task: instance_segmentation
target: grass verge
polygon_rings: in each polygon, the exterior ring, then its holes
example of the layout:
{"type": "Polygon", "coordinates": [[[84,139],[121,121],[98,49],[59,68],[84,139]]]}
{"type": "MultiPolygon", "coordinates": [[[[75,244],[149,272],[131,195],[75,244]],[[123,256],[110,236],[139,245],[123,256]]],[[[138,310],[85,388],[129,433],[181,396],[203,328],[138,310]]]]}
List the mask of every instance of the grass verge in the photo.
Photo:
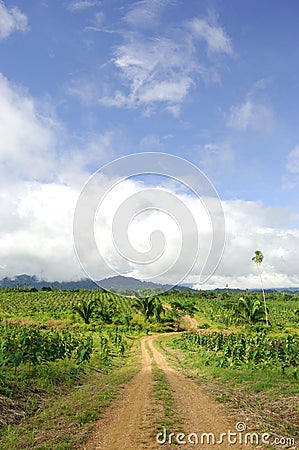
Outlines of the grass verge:
{"type": "Polygon", "coordinates": [[[42,409],[36,407],[30,417],[21,418],[18,424],[14,425],[9,424],[0,430],[0,449],[5,450],[56,450],[79,449],[88,438],[92,431],[95,421],[99,419],[103,408],[107,407],[117,395],[122,385],[129,380],[140,370],[139,341],[135,341],[128,356],[116,359],[114,365],[107,374],[92,369],[80,376],[78,381],[69,386],[64,385],[62,389],[53,389],[52,393],[46,392],[44,396],[42,409]]]}
{"type": "Polygon", "coordinates": [[[160,341],[160,346],[171,360],[171,364],[205,388],[215,400],[226,404],[229,413],[236,417],[236,421],[243,421],[256,431],[271,433],[273,437],[281,438],[291,438],[295,440],[295,445],[291,448],[299,448],[299,382],[288,374],[284,374],[277,368],[271,368],[255,370],[243,368],[222,368],[218,367],[212,355],[207,355],[206,351],[193,352],[179,349],[178,337],[169,336],[160,341]]]}

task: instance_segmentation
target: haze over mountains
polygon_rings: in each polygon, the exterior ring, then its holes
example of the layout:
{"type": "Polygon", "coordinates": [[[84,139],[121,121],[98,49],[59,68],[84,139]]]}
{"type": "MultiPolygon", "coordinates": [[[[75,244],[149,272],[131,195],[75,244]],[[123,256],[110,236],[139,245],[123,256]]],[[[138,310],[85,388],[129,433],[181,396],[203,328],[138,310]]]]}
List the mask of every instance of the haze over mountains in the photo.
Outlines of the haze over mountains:
{"type": "MultiPolygon", "coordinates": [[[[31,276],[24,274],[13,277],[6,277],[0,280],[0,288],[20,288],[26,289],[30,287],[39,290],[43,288],[74,290],[81,289],[96,290],[101,288],[109,291],[126,292],[133,291],[135,292],[149,290],[159,292],[159,291],[164,292],[172,288],[178,290],[188,290],[197,291],[189,285],[180,285],[173,287],[170,285],[138,280],[132,277],[116,276],[103,279],[98,281],[99,284],[87,278],[76,281],[48,281],[39,279],[35,276],[31,276]]],[[[287,287],[285,288],[265,289],[265,291],[299,291],[299,287],[287,287]]],[[[224,288],[216,289],[216,291],[246,291],[243,289],[222,287],[224,288]]],[[[249,289],[249,291],[260,291],[259,287],[253,289],[249,289]]],[[[201,290],[205,290],[204,285],[201,290]]]]}
{"type": "MultiPolygon", "coordinates": [[[[45,287],[49,287],[59,289],[66,289],[70,290],[79,289],[93,289],[91,290],[99,289],[99,286],[108,290],[127,291],[131,290],[135,291],[140,290],[160,290],[164,291],[172,287],[168,285],[157,284],[152,282],[142,281],[131,277],[117,276],[99,280],[97,285],[93,280],[87,278],[77,281],[61,281],[63,282],[40,280],[35,276],[31,276],[24,274],[9,278],[7,276],[0,281],[0,287],[19,288],[26,288],[30,287],[38,289],[45,287]]],[[[177,289],[186,289],[186,286],[178,286],[177,289]]]]}

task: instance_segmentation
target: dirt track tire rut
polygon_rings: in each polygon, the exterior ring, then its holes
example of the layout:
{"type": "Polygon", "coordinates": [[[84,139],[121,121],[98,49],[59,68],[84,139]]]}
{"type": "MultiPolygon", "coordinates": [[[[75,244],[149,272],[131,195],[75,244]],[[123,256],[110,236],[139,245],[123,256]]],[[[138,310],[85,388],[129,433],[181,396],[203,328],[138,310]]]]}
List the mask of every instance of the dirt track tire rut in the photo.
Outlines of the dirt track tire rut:
{"type": "MultiPolygon", "coordinates": [[[[156,442],[156,436],[158,432],[156,416],[157,409],[157,402],[154,398],[153,391],[152,368],[153,361],[147,347],[149,348],[154,360],[157,365],[165,374],[172,389],[175,407],[179,416],[183,421],[183,431],[185,435],[186,444],[182,444],[182,448],[186,449],[215,450],[226,450],[257,449],[262,447],[250,445],[229,444],[225,435],[221,444],[212,444],[212,435],[208,444],[207,436],[202,444],[201,439],[203,433],[212,433],[218,441],[221,433],[236,432],[236,422],[228,417],[224,406],[212,400],[197,383],[178,372],[169,366],[164,355],[154,346],[154,339],[158,336],[149,336],[141,340],[142,368],[124,387],[118,399],[104,412],[103,416],[97,423],[95,432],[88,443],[81,450],[151,450],[160,449],[167,450],[181,447],[181,445],[175,445],[177,430],[167,430],[167,442],[163,445],[156,442]],[[175,435],[169,444],[169,435],[172,431],[175,435]],[[195,444],[195,436],[190,433],[195,433],[199,439],[199,443],[195,444]],[[189,435],[192,443],[187,442],[189,435]]],[[[160,436],[162,442],[164,436],[160,436]]]]}

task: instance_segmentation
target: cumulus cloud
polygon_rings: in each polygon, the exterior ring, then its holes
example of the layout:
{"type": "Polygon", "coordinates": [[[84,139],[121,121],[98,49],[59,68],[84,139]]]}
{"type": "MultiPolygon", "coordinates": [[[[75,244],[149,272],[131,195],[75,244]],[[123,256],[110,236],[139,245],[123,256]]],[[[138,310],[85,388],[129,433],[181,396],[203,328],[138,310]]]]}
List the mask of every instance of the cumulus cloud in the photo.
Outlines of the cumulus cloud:
{"type": "Polygon", "coordinates": [[[40,112],[37,102],[22,88],[9,82],[4,76],[0,74],[0,182],[1,186],[0,201],[0,232],[1,276],[25,273],[41,275],[41,271],[48,277],[57,273],[57,264],[64,268],[63,272],[67,277],[69,267],[68,258],[74,262],[70,270],[73,270],[75,258],[72,254],[71,216],[70,211],[74,196],[73,192],[63,184],[55,183],[58,176],[59,159],[56,150],[57,141],[59,137],[60,129],[56,122],[49,116],[45,116],[40,112]]]}
{"type": "Polygon", "coordinates": [[[24,89],[12,83],[0,74],[0,248],[0,277],[22,273],[35,274],[49,279],[82,278],[83,272],[75,256],[72,239],[72,221],[75,202],[82,187],[90,175],[91,167],[100,167],[105,157],[113,155],[111,148],[117,148],[115,144],[116,133],[108,132],[101,134],[94,134],[74,139],[71,147],[68,140],[63,141],[63,127],[50,115],[43,114],[39,103],[24,89]],[[64,153],[60,151],[61,140],[64,144],[64,153]]]}
{"type": "MultiPolygon", "coordinates": [[[[215,273],[205,285],[197,284],[204,260],[208,253],[212,236],[209,218],[201,202],[188,192],[181,192],[174,187],[157,184],[156,186],[178,197],[191,211],[198,225],[200,242],[200,255],[195,267],[185,281],[201,288],[225,287],[227,283],[230,287],[249,288],[259,286],[258,273],[251,259],[256,249],[260,249],[264,254],[262,267],[265,286],[271,288],[294,286],[299,286],[298,266],[299,258],[297,250],[299,243],[299,230],[291,227],[291,213],[286,209],[268,207],[259,202],[237,200],[222,202],[226,221],[226,245],[222,260],[215,273]]],[[[78,279],[84,275],[74,253],[72,238],[72,224],[74,208],[80,189],[57,183],[48,183],[26,182],[12,197],[7,196],[1,204],[0,211],[1,234],[0,239],[0,263],[2,276],[23,273],[35,274],[50,280],[78,279]]],[[[139,265],[122,258],[116,250],[111,235],[111,226],[116,210],[126,199],[147,187],[147,183],[131,179],[114,187],[105,198],[97,213],[95,224],[95,234],[99,248],[112,267],[122,273],[144,279],[149,279],[158,272],[160,274],[155,281],[169,283],[179,275],[183,276],[186,270],[185,260],[176,268],[176,272],[167,277],[163,276],[164,269],[170,267],[178,257],[181,241],[180,227],[174,219],[162,211],[153,209],[137,215],[131,223],[128,232],[129,239],[133,247],[140,252],[147,251],[150,247],[151,232],[158,229],[164,233],[167,246],[162,259],[152,264],[139,265]]],[[[111,275],[105,268],[97,267],[99,278],[111,275]]],[[[142,208],[142,200],[138,207],[142,208]]]]}
{"type": "Polygon", "coordinates": [[[56,123],[51,117],[47,117],[41,114],[36,103],[31,96],[26,93],[18,86],[12,84],[0,73],[0,168],[1,174],[4,180],[11,179],[18,177],[22,179],[35,178],[51,179],[53,170],[53,149],[55,145],[56,137],[56,123]]]}
{"type": "MultiPolygon", "coordinates": [[[[1,276],[13,276],[20,273],[36,274],[50,280],[76,279],[85,276],[75,256],[72,238],[72,223],[75,205],[80,191],[90,172],[90,166],[99,166],[105,156],[119,139],[112,133],[90,136],[84,148],[79,144],[70,154],[59,158],[54,150],[57,137],[57,130],[50,119],[40,115],[35,102],[27,93],[12,85],[3,76],[0,80],[0,165],[2,189],[0,196],[0,257],[1,276]],[[52,170],[53,177],[48,176],[52,170]]],[[[257,287],[257,281],[255,269],[251,262],[251,256],[258,247],[266,254],[263,266],[266,275],[265,280],[266,287],[278,287],[299,285],[298,274],[298,257],[299,231],[290,227],[292,216],[287,210],[268,208],[260,202],[223,201],[226,220],[226,247],[221,264],[207,286],[257,287]]],[[[96,234],[99,238],[100,245],[113,267],[138,278],[150,278],[157,270],[161,271],[176,259],[180,241],[180,231],[170,217],[159,211],[152,210],[148,215],[140,214],[132,224],[130,236],[133,245],[142,250],[147,248],[151,231],[161,229],[165,234],[168,247],[163,260],[154,265],[139,266],[122,260],[116,252],[111,237],[111,221],[117,206],[129,196],[146,187],[146,183],[132,180],[116,188],[106,200],[104,213],[96,223],[96,234]]],[[[181,191],[171,184],[165,185],[157,182],[157,186],[174,194],[190,209],[200,229],[200,257],[191,274],[185,281],[196,284],[211,241],[210,223],[201,202],[189,193],[181,191]]],[[[221,146],[211,144],[204,149],[211,156],[206,156],[208,165],[210,157],[221,158],[221,146]]],[[[149,135],[142,145],[158,145],[157,136],[149,135]]],[[[171,283],[171,276],[164,278],[162,273],[156,281],[171,283]]],[[[184,261],[175,270],[183,275],[186,269],[184,261]]],[[[232,158],[228,149],[222,156],[226,160],[232,158]]],[[[110,274],[99,268],[99,278],[110,274]]],[[[298,155],[296,149],[290,157],[298,155]]]]}
{"type": "Polygon", "coordinates": [[[2,0],[0,0],[0,41],[10,36],[13,32],[18,31],[26,31],[29,29],[27,16],[21,12],[19,8],[15,7],[8,9],[2,0]]]}
{"type": "MultiPolygon", "coordinates": [[[[196,262],[196,267],[200,271],[208,254],[211,237],[209,217],[201,201],[192,199],[191,195],[179,193],[176,189],[167,187],[161,184],[157,185],[155,189],[156,194],[153,196],[151,191],[147,191],[147,184],[130,180],[117,186],[107,194],[98,211],[96,234],[98,247],[104,254],[110,266],[117,270],[121,269],[124,273],[144,279],[159,280],[167,283],[179,281],[193,266],[188,259],[190,255],[181,253],[181,246],[186,244],[187,237],[191,232],[190,224],[182,214],[182,204],[186,206],[192,213],[204,242],[201,246],[199,258],[196,262]],[[119,232],[124,232],[133,248],[138,251],[143,262],[139,264],[128,258],[119,257],[121,253],[127,256],[126,251],[116,251],[115,242],[119,242],[116,238],[119,232]],[[165,246],[157,243],[160,256],[152,262],[145,263],[147,257],[142,258],[143,252],[149,251],[153,244],[151,234],[157,230],[161,231],[165,238],[165,246]],[[125,214],[131,211],[129,216],[132,220],[127,220],[124,215],[116,216],[117,209],[125,204],[125,214]],[[113,225],[116,232],[112,237],[111,230],[113,225]],[[114,219],[118,221],[120,216],[122,221],[113,223],[114,219]],[[178,265],[174,264],[178,258],[178,265]],[[132,208],[132,199],[134,199],[132,208]],[[128,228],[126,233],[126,224],[128,228]]],[[[121,245],[127,250],[126,239],[121,239],[121,245]]],[[[195,245],[193,239],[191,245],[195,245]]]]}
{"type": "Polygon", "coordinates": [[[76,259],[73,248],[72,235],[72,221],[73,211],[78,192],[69,187],[53,183],[49,184],[33,182],[27,182],[20,185],[16,197],[7,195],[5,204],[1,202],[0,213],[1,223],[0,246],[1,258],[0,262],[2,269],[0,273],[1,277],[12,276],[23,273],[39,276],[49,280],[78,279],[82,278],[83,273],[76,259]],[[6,220],[6,226],[3,226],[3,219],[6,220]]]}
{"type": "Polygon", "coordinates": [[[124,140],[119,130],[112,130],[101,133],[87,133],[83,135],[67,136],[67,132],[57,118],[51,114],[44,113],[43,105],[38,102],[26,91],[21,87],[12,83],[0,73],[0,184],[7,189],[11,184],[20,183],[24,181],[35,180],[65,183],[76,186],[82,186],[90,175],[92,167],[98,168],[109,158],[115,156],[122,148],[124,140]],[[60,149],[63,144],[63,151],[60,149]]]}
{"type": "MultiPolygon", "coordinates": [[[[37,103],[28,93],[1,76],[0,81],[0,169],[2,188],[0,195],[0,276],[11,276],[26,272],[51,280],[78,279],[84,275],[75,255],[72,236],[72,220],[77,197],[93,166],[99,165],[106,153],[111,157],[110,148],[116,148],[115,133],[92,134],[84,147],[79,143],[62,157],[58,155],[59,127],[52,118],[41,113],[37,103]]],[[[299,286],[298,268],[299,258],[297,250],[299,242],[299,230],[292,228],[292,214],[285,208],[270,208],[260,202],[236,201],[223,201],[226,223],[226,247],[221,263],[208,284],[199,287],[223,287],[227,284],[231,287],[258,287],[259,282],[255,267],[251,260],[256,249],[262,250],[265,256],[262,268],[266,287],[299,286]]],[[[111,261],[112,266],[119,268],[125,273],[140,278],[150,277],[156,269],[151,265],[141,267],[120,259],[111,240],[109,224],[118,205],[128,197],[147,185],[131,180],[107,197],[105,212],[96,223],[96,233],[100,242],[100,246],[111,261]]],[[[148,214],[137,216],[129,232],[132,244],[141,251],[148,248],[151,231],[161,227],[166,236],[169,245],[159,269],[171,264],[176,257],[180,242],[180,238],[176,224],[161,211],[152,211],[148,214]]],[[[196,285],[204,258],[208,252],[211,235],[208,218],[200,202],[189,193],[179,191],[171,185],[160,185],[160,188],[174,193],[192,211],[200,230],[200,258],[194,269],[185,281],[196,285]]],[[[233,160],[233,155],[229,148],[214,144],[207,144],[203,150],[202,161],[208,166],[218,160],[222,163],[233,160]]],[[[297,175],[299,151],[297,146],[289,153],[286,169],[297,175]]],[[[150,134],[143,142],[144,147],[156,145],[162,140],[150,134]]],[[[172,280],[161,275],[156,281],[168,283],[172,280]]],[[[183,261],[176,269],[183,274],[186,268],[183,261]]],[[[108,275],[99,269],[99,278],[108,275]]]]}
{"type": "MultiPolygon", "coordinates": [[[[223,206],[226,219],[226,245],[222,260],[215,274],[204,287],[208,288],[225,287],[227,283],[231,288],[256,288],[260,286],[257,270],[251,259],[257,249],[261,250],[265,256],[262,266],[264,283],[267,288],[275,288],[295,286],[299,286],[299,280],[298,269],[299,257],[296,251],[299,243],[299,230],[291,228],[292,218],[292,213],[286,209],[280,208],[267,207],[260,202],[237,200],[233,201],[224,201],[223,206]]],[[[199,286],[194,278],[194,285],[199,286]]]]}

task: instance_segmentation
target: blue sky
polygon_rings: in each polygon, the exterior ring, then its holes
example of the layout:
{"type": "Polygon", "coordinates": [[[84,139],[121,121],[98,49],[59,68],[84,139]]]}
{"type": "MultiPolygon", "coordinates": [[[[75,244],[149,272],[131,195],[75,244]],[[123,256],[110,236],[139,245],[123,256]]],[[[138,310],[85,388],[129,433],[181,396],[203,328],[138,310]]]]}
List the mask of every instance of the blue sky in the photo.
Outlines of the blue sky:
{"type": "MultiPolygon", "coordinates": [[[[298,261],[299,227],[298,195],[299,173],[298,101],[299,95],[299,5],[297,1],[220,0],[216,1],[150,0],[131,1],[109,0],[64,0],[0,1],[0,138],[1,204],[0,266],[3,276],[26,272],[51,279],[81,277],[82,273],[73,251],[71,236],[73,209],[80,190],[89,176],[103,165],[120,156],[149,151],[164,152],[183,157],[197,166],[210,178],[222,201],[227,223],[227,243],[223,259],[209,286],[255,287],[259,282],[250,258],[257,247],[266,254],[263,265],[267,287],[299,285],[298,261]]],[[[196,275],[188,281],[196,284],[196,275]]],[[[135,267],[133,274],[139,276],[135,267]]]]}

